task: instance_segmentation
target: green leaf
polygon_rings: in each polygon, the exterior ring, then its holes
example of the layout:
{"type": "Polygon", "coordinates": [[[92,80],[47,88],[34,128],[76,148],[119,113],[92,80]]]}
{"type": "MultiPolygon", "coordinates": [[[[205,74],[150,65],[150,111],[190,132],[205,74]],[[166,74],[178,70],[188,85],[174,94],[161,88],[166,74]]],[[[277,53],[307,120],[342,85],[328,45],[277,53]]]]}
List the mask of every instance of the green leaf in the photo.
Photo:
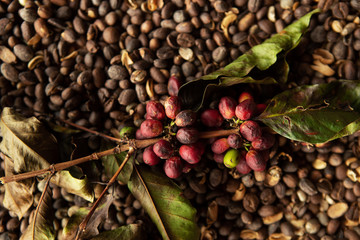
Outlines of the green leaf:
{"type": "MultiPolygon", "coordinates": [[[[108,214],[109,208],[113,201],[113,196],[110,194],[106,194],[103,198],[100,203],[98,208],[95,211],[88,223],[84,233],[80,236],[85,239],[90,238],[99,234],[98,227],[104,220],[108,218],[108,214]]],[[[64,239],[74,239],[79,226],[83,219],[86,217],[90,210],[90,208],[81,207],[77,211],[71,215],[67,224],[63,230],[63,235],[64,239]]]]}
{"type": "Polygon", "coordinates": [[[139,224],[131,224],[123,226],[122,226],[113,230],[103,232],[96,236],[90,239],[93,240],[106,240],[110,239],[123,240],[142,240],[147,238],[144,235],[143,226],[139,224]]]}
{"type": "Polygon", "coordinates": [[[155,173],[148,169],[142,166],[135,166],[130,180],[128,186],[133,195],[140,201],[143,207],[157,227],[164,240],[165,239],[177,240],[184,239],[199,239],[200,232],[195,219],[196,213],[196,209],[193,208],[190,203],[183,195],[178,186],[174,184],[171,180],[161,173],[155,173]]]}
{"type": "Polygon", "coordinates": [[[79,167],[72,167],[71,170],[63,170],[59,172],[58,172],[52,177],[51,182],[62,188],[63,188],[69,193],[75,194],[83,198],[88,201],[93,202],[94,198],[94,192],[92,187],[88,180],[87,176],[83,175],[79,167]]]}
{"type": "Polygon", "coordinates": [[[20,240],[34,239],[39,240],[51,240],[55,239],[55,232],[53,224],[54,215],[54,211],[52,208],[52,201],[51,192],[50,188],[47,188],[43,199],[39,208],[38,214],[36,215],[36,219],[34,223],[35,214],[33,214],[33,218],[29,221],[29,224],[27,228],[20,238],[20,240]]]}
{"type": "MultiPolygon", "coordinates": [[[[118,169],[126,155],[127,155],[127,152],[122,152],[118,154],[116,154],[108,155],[101,158],[104,169],[106,174],[109,178],[113,176],[118,169]]],[[[123,169],[118,176],[117,179],[118,180],[126,184],[129,180],[133,171],[133,169],[134,159],[133,154],[125,165],[123,169]]],[[[115,144],[108,142],[103,141],[101,148],[102,151],[110,149],[116,146],[115,145],[115,144]]]]}
{"type": "MultiPolygon", "coordinates": [[[[5,193],[3,203],[4,207],[17,215],[20,220],[33,204],[33,193],[35,186],[35,182],[33,178],[32,179],[28,179],[21,181],[16,181],[8,183],[4,185],[5,189],[5,193]]],[[[5,176],[10,176],[14,175],[14,161],[5,155],[1,157],[4,159],[5,167],[5,176]]]]}
{"type": "Polygon", "coordinates": [[[50,163],[54,163],[58,162],[59,150],[58,150],[56,138],[52,135],[40,121],[34,117],[28,118],[23,117],[12,109],[7,107],[3,109],[1,116],[0,127],[3,139],[0,144],[0,150],[14,161],[14,169],[15,173],[19,173],[43,169],[49,167],[50,163]]]}
{"type": "Polygon", "coordinates": [[[290,139],[300,141],[311,143],[321,143],[352,134],[360,129],[360,81],[351,81],[343,80],[329,83],[298,87],[279,94],[273,98],[266,109],[257,119],[261,121],[281,135],[290,139]]]}
{"type": "Polygon", "coordinates": [[[202,106],[205,100],[219,88],[223,88],[237,84],[242,83],[272,84],[277,83],[285,83],[287,79],[289,68],[285,59],[288,52],[297,46],[308,27],[312,15],[319,12],[321,10],[315,9],[287,27],[279,33],[274,35],[260,44],[253,47],[234,61],[223,68],[214,72],[204,76],[199,79],[184,84],[180,89],[178,94],[182,101],[184,108],[193,108],[197,110],[202,106]]]}

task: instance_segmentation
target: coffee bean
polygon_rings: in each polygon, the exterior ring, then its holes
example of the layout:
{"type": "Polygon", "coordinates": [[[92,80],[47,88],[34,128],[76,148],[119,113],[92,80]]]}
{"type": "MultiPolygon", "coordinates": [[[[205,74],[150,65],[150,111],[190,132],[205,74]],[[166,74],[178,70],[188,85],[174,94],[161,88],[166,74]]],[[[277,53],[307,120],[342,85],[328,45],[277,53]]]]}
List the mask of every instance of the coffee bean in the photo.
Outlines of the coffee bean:
{"type": "Polygon", "coordinates": [[[332,9],[332,13],[334,17],[340,19],[344,19],[348,16],[349,10],[347,4],[343,2],[338,2],[340,3],[335,4],[332,9]]]}
{"type": "Polygon", "coordinates": [[[117,80],[121,80],[126,78],[128,77],[128,73],[125,67],[118,65],[114,65],[110,66],[107,72],[108,76],[113,79],[117,80]]]}
{"type": "Polygon", "coordinates": [[[194,27],[191,22],[181,22],[183,23],[179,23],[176,27],[175,30],[180,33],[191,33],[193,31],[194,27]]]}
{"type": "Polygon", "coordinates": [[[136,93],[134,89],[124,89],[120,94],[118,100],[119,104],[124,105],[124,106],[128,105],[133,102],[136,98],[136,93]]]}
{"type": "Polygon", "coordinates": [[[18,74],[19,74],[15,67],[10,64],[6,63],[2,63],[0,69],[3,76],[10,81],[14,82],[18,82],[18,74]]]}
{"type": "Polygon", "coordinates": [[[254,13],[258,11],[261,7],[263,3],[262,2],[264,1],[260,0],[249,0],[248,3],[248,5],[247,6],[249,11],[254,13]]]}
{"type": "Polygon", "coordinates": [[[220,62],[224,60],[227,56],[227,49],[225,47],[219,46],[221,47],[218,47],[214,50],[212,54],[212,59],[213,57],[214,61],[219,63],[220,62]]]}

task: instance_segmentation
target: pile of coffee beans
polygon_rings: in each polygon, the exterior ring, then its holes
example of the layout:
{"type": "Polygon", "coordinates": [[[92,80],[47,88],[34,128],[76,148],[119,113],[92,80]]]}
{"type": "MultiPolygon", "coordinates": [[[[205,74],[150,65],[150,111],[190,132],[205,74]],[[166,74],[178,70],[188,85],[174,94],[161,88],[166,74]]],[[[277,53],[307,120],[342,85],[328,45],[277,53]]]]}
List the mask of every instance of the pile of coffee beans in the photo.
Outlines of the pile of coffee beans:
{"type": "MultiPolygon", "coordinates": [[[[107,133],[114,128],[119,130],[126,126],[140,127],[147,119],[147,102],[152,101],[159,102],[164,106],[166,99],[176,96],[180,85],[225,66],[236,58],[275,33],[281,32],[285,26],[317,7],[324,11],[312,18],[309,31],[300,43],[287,57],[290,67],[288,87],[329,82],[342,78],[360,79],[360,38],[359,1],[311,0],[219,0],[209,1],[199,0],[129,1],[111,0],[1,0],[0,8],[0,107],[11,106],[28,116],[48,114],[107,133]],[[228,15],[235,16],[234,22],[223,21],[228,15]]],[[[324,144],[312,146],[290,141],[278,136],[268,155],[267,168],[263,171],[252,171],[246,174],[225,167],[224,162],[218,163],[216,155],[209,149],[203,153],[201,159],[188,174],[184,174],[177,179],[186,196],[198,210],[198,223],[201,228],[202,239],[288,239],[295,238],[328,240],[343,239],[360,240],[358,212],[358,199],[360,195],[359,170],[359,136],[355,135],[324,144]]],[[[141,219],[149,224],[138,201],[133,199],[125,187],[117,185],[115,192],[120,190],[112,208],[118,210],[102,226],[105,231],[141,219]]],[[[59,238],[73,207],[88,205],[77,197],[53,187],[54,207],[58,213],[54,225],[59,238]]],[[[30,213],[20,220],[3,208],[0,212],[0,238],[18,239],[28,224],[30,213]]],[[[279,89],[269,87],[264,90],[251,85],[253,96],[260,101],[266,99],[279,89]]],[[[234,135],[225,140],[235,150],[240,142],[239,135],[234,135]]],[[[226,118],[220,113],[209,122],[209,128],[217,128],[221,118],[226,118]]],[[[232,163],[233,155],[243,156],[242,149],[229,152],[226,162],[232,163]]],[[[95,136],[89,139],[89,146],[93,149],[98,149],[100,141],[95,136]]],[[[219,109],[220,97],[212,102],[207,114],[219,109]]],[[[93,181],[106,181],[104,176],[93,181]]],[[[0,187],[2,199],[4,188],[0,187]]],[[[35,192],[36,200],[40,193],[35,192]]],[[[241,140],[244,148],[244,136],[241,140]]]]}

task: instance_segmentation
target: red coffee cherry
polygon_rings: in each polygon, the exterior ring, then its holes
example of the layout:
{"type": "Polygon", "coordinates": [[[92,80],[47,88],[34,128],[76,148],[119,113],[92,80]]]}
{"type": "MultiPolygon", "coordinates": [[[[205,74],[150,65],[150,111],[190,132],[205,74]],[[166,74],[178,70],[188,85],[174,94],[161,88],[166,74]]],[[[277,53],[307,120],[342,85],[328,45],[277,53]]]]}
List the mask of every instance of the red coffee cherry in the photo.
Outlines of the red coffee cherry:
{"type": "Polygon", "coordinates": [[[158,164],[160,162],[160,158],[154,153],[153,149],[153,145],[150,146],[146,148],[145,149],[143,153],[143,160],[145,164],[152,166],[158,164]]]}
{"type": "Polygon", "coordinates": [[[254,121],[250,120],[249,121],[245,121],[245,122],[241,124],[239,130],[243,138],[244,138],[249,141],[253,141],[261,136],[261,130],[260,126],[254,121]]]}
{"type": "Polygon", "coordinates": [[[183,167],[183,164],[180,158],[181,157],[176,156],[174,157],[172,157],[166,160],[164,166],[164,171],[166,175],[170,178],[177,178],[181,175],[183,167]]]}
{"type": "Polygon", "coordinates": [[[246,162],[249,167],[255,171],[262,171],[266,169],[266,162],[263,157],[261,153],[255,150],[250,150],[246,155],[246,162]]]}
{"type": "Polygon", "coordinates": [[[162,159],[166,159],[170,158],[174,151],[173,147],[172,146],[169,141],[167,141],[163,139],[162,139],[155,143],[153,149],[153,150],[156,155],[162,159]]]}
{"type": "Polygon", "coordinates": [[[181,111],[181,109],[180,100],[175,96],[169,96],[171,97],[167,98],[164,104],[165,108],[165,113],[167,117],[171,119],[175,119],[177,114],[181,111]]]}
{"type": "Polygon", "coordinates": [[[221,114],[225,119],[232,119],[235,115],[235,109],[237,104],[235,100],[233,98],[229,97],[222,97],[220,100],[219,107],[218,107],[221,114]]]}
{"type": "Polygon", "coordinates": [[[256,105],[254,101],[249,99],[243,101],[236,106],[235,113],[237,118],[241,120],[247,120],[251,118],[255,115],[256,111],[256,105]]]}
{"type": "Polygon", "coordinates": [[[224,119],[223,118],[218,110],[214,109],[206,109],[201,115],[201,121],[205,126],[210,127],[220,127],[222,124],[224,119]]]}
{"type": "Polygon", "coordinates": [[[141,135],[146,138],[153,138],[158,136],[162,133],[163,129],[163,126],[161,122],[157,120],[148,119],[144,121],[140,126],[141,135]]]}
{"type": "Polygon", "coordinates": [[[225,151],[229,149],[230,146],[229,145],[227,141],[227,138],[221,138],[217,140],[212,144],[212,146],[211,147],[213,152],[217,154],[221,154],[225,152],[225,151]]]}
{"type": "Polygon", "coordinates": [[[146,108],[146,114],[147,119],[149,118],[161,121],[162,120],[164,120],[166,116],[164,107],[161,103],[157,101],[152,100],[148,102],[147,101],[146,108]]]}

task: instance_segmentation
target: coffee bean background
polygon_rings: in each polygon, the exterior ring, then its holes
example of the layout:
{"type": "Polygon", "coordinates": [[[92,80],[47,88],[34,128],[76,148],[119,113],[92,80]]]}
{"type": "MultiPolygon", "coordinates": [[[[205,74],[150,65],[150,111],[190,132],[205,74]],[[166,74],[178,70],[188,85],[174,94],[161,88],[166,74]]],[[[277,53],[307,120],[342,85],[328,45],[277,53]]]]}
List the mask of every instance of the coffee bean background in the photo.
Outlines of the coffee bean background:
{"type": "MultiPolygon", "coordinates": [[[[167,96],[167,81],[171,75],[176,75],[185,83],[225,66],[236,58],[316,7],[324,10],[312,19],[309,31],[294,51],[289,54],[288,59],[290,65],[289,86],[330,82],[339,79],[360,79],[360,17],[360,3],[356,0],[343,1],[331,0],[169,0],[165,1],[77,0],[0,0],[0,107],[12,106],[27,116],[48,114],[109,134],[110,129],[120,129],[124,126],[139,126],[144,119],[146,101],[153,99],[163,101],[167,96]],[[236,14],[236,20],[227,27],[227,35],[221,25],[222,21],[228,13],[236,14]]],[[[185,195],[198,210],[197,220],[202,232],[202,239],[255,239],[276,239],[274,234],[282,234],[290,239],[319,239],[323,240],[340,239],[360,240],[359,211],[360,184],[358,180],[360,165],[359,135],[355,134],[326,144],[307,146],[278,137],[278,144],[272,151],[269,169],[265,172],[241,176],[218,165],[208,155],[198,167],[178,180],[185,195]],[[216,218],[209,219],[215,208],[218,213],[216,218]]],[[[118,184],[111,190],[115,197],[109,218],[101,226],[103,230],[110,230],[122,225],[140,221],[147,225],[153,236],[158,236],[156,230],[140,205],[124,186],[118,184]]],[[[69,212],[75,208],[90,205],[80,198],[67,193],[62,189],[53,187],[54,208],[56,212],[55,229],[61,239],[61,231],[69,218],[69,212]]],[[[31,211],[21,221],[2,207],[0,211],[0,239],[17,239],[26,228],[31,211]]],[[[96,137],[91,137],[87,143],[91,150],[97,150],[101,141],[96,137]]],[[[108,179],[103,176],[98,180],[104,182],[108,179]]],[[[97,184],[95,190],[102,189],[97,184]]],[[[5,192],[2,185],[0,191],[5,192]]]]}

